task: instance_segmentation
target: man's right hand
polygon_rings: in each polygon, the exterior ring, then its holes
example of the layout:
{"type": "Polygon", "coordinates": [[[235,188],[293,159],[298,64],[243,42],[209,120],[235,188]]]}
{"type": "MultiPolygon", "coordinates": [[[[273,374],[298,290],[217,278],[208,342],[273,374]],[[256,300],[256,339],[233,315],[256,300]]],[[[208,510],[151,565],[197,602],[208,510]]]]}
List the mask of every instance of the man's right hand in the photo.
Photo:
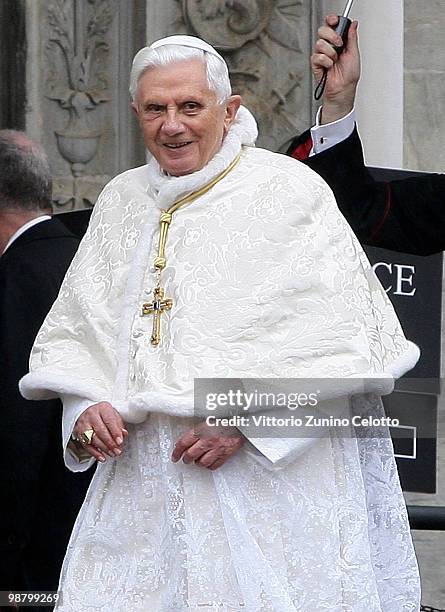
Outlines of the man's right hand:
{"type": "Polygon", "coordinates": [[[125,429],[123,420],[120,414],[107,402],[101,402],[91,406],[83,412],[77,420],[73,430],[73,434],[77,439],[82,441],[84,432],[93,429],[94,434],[91,440],[91,444],[86,444],[81,442],[84,449],[92,456],[101,462],[105,462],[105,454],[112,457],[119,456],[122,452],[123,441],[128,435],[128,431],[125,429]]]}
{"type": "Polygon", "coordinates": [[[344,117],[353,109],[357,85],[360,77],[360,55],[358,45],[358,22],[354,21],[350,26],[347,43],[343,53],[337,54],[333,46],[341,46],[343,40],[334,32],[338,22],[338,16],[329,14],[326,18],[325,24],[319,28],[318,33],[319,38],[315,45],[314,52],[311,58],[311,66],[317,84],[323,77],[324,68],[328,71],[323,101],[321,124],[330,123],[344,117]]]}

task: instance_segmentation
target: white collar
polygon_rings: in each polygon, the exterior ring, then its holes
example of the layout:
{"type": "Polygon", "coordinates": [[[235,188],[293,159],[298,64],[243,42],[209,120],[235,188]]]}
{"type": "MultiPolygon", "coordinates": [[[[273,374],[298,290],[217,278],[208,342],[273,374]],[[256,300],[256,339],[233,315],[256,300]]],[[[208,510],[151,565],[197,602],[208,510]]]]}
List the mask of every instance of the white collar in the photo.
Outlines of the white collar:
{"type": "Polygon", "coordinates": [[[162,170],[154,156],[149,160],[147,168],[149,185],[154,192],[155,201],[159,208],[167,208],[182,196],[195,191],[209,182],[219,174],[224,171],[239,153],[242,146],[254,146],[258,133],[257,125],[253,116],[247,108],[241,106],[238,111],[235,120],[224,139],[220,149],[204,168],[194,173],[177,177],[166,175],[162,170]]]}
{"type": "Polygon", "coordinates": [[[51,219],[51,215],[43,215],[29,221],[20,227],[11,237],[6,245],[5,250],[4,248],[3,255],[7,250],[17,238],[29,229],[37,224],[51,219]]]}

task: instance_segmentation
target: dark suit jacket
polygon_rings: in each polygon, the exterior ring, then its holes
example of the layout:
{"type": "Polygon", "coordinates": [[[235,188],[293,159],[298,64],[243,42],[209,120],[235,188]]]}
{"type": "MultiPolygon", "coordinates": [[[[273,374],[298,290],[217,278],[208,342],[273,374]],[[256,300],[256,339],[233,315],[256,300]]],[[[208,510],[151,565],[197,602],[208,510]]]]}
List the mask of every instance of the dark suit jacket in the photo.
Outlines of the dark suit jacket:
{"type": "Polygon", "coordinates": [[[23,589],[56,590],[60,566],[74,521],[85,494],[90,475],[72,474],[63,465],[61,434],[61,404],[57,400],[36,402],[27,401],[22,398],[17,387],[18,381],[28,370],[28,358],[35,337],[58,292],[65,273],[80,242],[58,219],[52,218],[29,229],[17,239],[0,258],[0,479],[2,498],[0,509],[0,590],[23,589]]]}
{"type": "Polygon", "coordinates": [[[323,177],[333,190],[340,209],[360,240],[366,244],[419,255],[428,255],[445,250],[445,175],[437,174],[429,174],[424,177],[416,177],[385,183],[375,181],[365,167],[360,139],[356,129],[350,137],[337,145],[310,158],[308,157],[312,144],[310,132],[306,132],[294,140],[286,153],[303,161],[323,177]]]}

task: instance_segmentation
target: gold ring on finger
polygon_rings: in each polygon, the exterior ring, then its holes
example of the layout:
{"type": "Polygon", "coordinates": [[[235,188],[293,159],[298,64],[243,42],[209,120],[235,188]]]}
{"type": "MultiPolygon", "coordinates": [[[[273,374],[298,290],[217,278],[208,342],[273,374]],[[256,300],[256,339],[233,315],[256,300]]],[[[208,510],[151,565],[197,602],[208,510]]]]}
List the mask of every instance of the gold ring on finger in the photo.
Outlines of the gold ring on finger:
{"type": "Polygon", "coordinates": [[[82,436],[82,440],[86,445],[90,445],[95,432],[93,431],[95,430],[91,428],[86,430],[80,435],[82,436]]]}

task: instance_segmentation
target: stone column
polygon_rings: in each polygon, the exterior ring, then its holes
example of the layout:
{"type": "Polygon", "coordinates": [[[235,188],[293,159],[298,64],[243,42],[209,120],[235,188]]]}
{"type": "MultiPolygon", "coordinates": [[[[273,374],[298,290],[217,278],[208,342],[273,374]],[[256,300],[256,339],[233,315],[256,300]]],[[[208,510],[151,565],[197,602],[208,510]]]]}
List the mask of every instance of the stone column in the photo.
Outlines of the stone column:
{"type": "Polygon", "coordinates": [[[404,69],[403,65],[404,35],[403,0],[373,0],[373,2],[356,2],[353,15],[360,22],[360,42],[363,59],[363,75],[357,100],[357,108],[360,131],[366,143],[366,160],[369,165],[396,168],[403,168],[403,150],[404,128],[403,112],[404,96],[404,69]]]}
{"type": "Polygon", "coordinates": [[[242,95],[245,104],[253,113],[258,121],[260,134],[258,145],[274,150],[282,150],[294,135],[308,128],[311,121],[311,79],[308,63],[311,45],[311,3],[300,0],[236,0],[229,2],[223,0],[163,0],[163,9],[159,12],[159,2],[148,0],[147,5],[147,42],[175,33],[187,33],[205,39],[223,54],[228,64],[234,91],[242,95]]]}
{"type": "Polygon", "coordinates": [[[415,0],[405,0],[405,167],[432,172],[445,172],[445,51],[443,43],[443,33],[445,25],[445,13],[443,0],[431,0],[421,3],[415,0]]]}
{"type": "MultiPolygon", "coordinates": [[[[350,15],[351,19],[359,19],[359,34],[362,59],[362,73],[356,105],[358,124],[364,145],[366,160],[368,165],[399,168],[403,167],[403,106],[404,84],[403,59],[404,41],[403,0],[375,0],[368,2],[356,0],[350,15]]],[[[321,4],[320,24],[328,13],[341,14],[346,4],[345,0],[324,0],[321,4]]]]}

